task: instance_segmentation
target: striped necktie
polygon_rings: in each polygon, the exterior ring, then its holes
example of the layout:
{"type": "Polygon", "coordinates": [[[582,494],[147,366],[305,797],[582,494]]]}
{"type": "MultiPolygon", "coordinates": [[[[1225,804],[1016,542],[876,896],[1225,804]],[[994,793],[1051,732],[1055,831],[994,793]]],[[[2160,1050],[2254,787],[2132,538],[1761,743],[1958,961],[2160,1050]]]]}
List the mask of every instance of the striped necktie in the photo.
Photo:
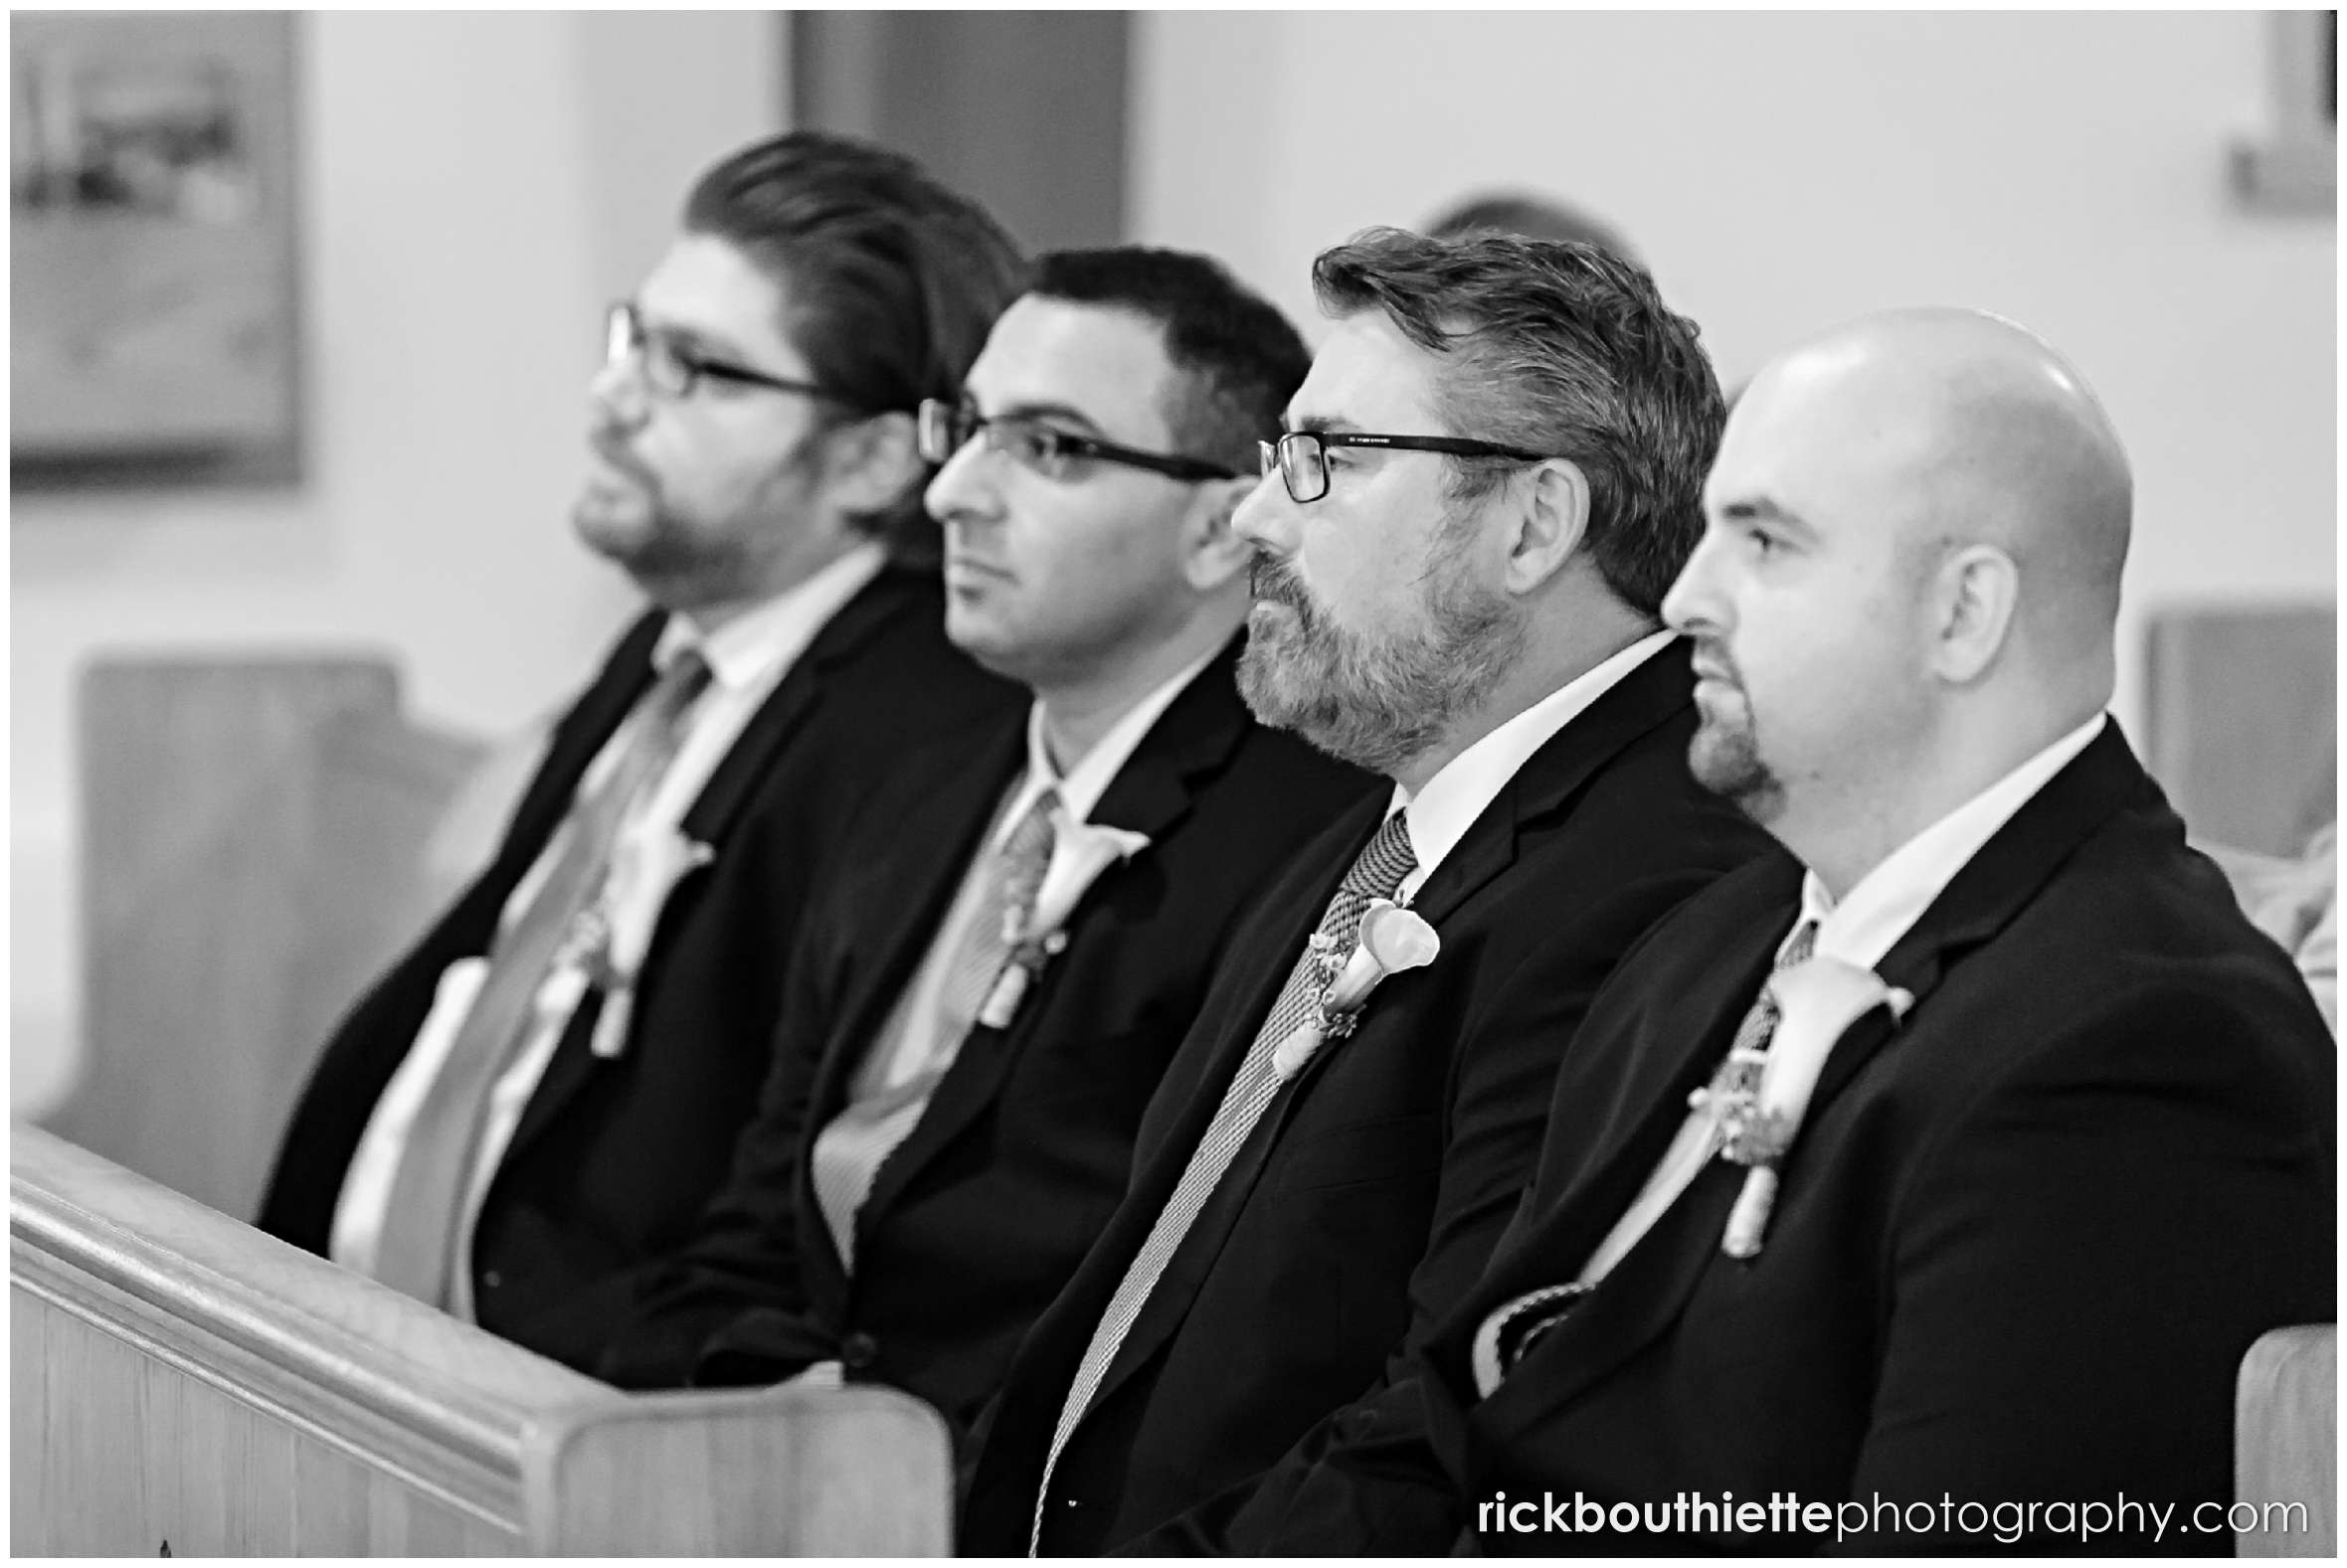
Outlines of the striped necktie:
{"type": "Polygon", "coordinates": [[[1403,811],[1390,814],[1349,870],[1250,1046],[1191,1158],[1097,1325],[1060,1413],[1037,1492],[1030,1556],[1039,1548],[1044,1505],[1057,1460],[1155,1287],[1236,1153],[1264,1115],[1282,1084],[1272,1062],[1276,1046],[1315,1015],[1335,968],[1324,956],[1333,956],[1339,965],[1350,956],[1359,922],[1373,900],[1390,897],[1416,864],[1403,811]]]}
{"type": "Polygon", "coordinates": [[[587,936],[621,826],[632,804],[663,776],[682,738],[683,716],[710,680],[710,668],[697,650],[679,653],[627,719],[614,762],[595,789],[577,796],[549,851],[554,857],[526,906],[493,940],[485,977],[441,1071],[426,1094],[402,1147],[378,1251],[376,1278],[429,1305],[447,1306],[451,1271],[465,1264],[452,1256],[462,1224],[474,1157],[495,1084],[531,1031],[539,991],[563,955],[587,936]]]}
{"type": "MultiPolygon", "coordinates": [[[[812,1178],[818,1205],[844,1266],[852,1269],[855,1218],[885,1160],[912,1132],[1011,958],[1039,891],[1055,839],[1056,790],[1045,789],[998,851],[982,855],[974,870],[984,880],[937,1002],[936,1040],[945,1048],[899,1083],[860,1093],[821,1130],[811,1152],[812,1178]]],[[[884,1074],[889,1064],[883,1060],[867,1066],[884,1074]]],[[[887,1043],[901,1030],[880,1037],[887,1043]]]]}

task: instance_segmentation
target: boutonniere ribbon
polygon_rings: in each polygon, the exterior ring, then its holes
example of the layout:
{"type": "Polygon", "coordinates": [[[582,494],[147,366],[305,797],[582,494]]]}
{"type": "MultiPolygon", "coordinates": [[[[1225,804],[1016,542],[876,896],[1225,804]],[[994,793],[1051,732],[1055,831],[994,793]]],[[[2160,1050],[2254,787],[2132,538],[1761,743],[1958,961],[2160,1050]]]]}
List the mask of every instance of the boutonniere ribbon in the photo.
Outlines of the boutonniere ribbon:
{"type": "Polygon", "coordinates": [[[1718,1083],[1696,1096],[1717,1116],[1723,1157],[1749,1169],[1721,1238],[1724,1255],[1741,1261],[1759,1254],[1779,1183],[1779,1167],[1796,1138],[1825,1062],[1835,1044],[1856,1021],[1878,1008],[1889,1007],[1896,1021],[1902,1019],[1915,1000],[1909,991],[1888,985],[1872,969],[1822,955],[1777,972],[1768,982],[1780,1017],[1767,1048],[1752,1060],[1731,1060],[1718,1083]]]}
{"type": "Polygon", "coordinates": [[[583,916],[579,928],[580,963],[555,965],[556,973],[572,972],[605,993],[590,1044],[593,1055],[610,1061],[624,1053],[632,1012],[635,984],[660,916],[677,885],[714,858],[714,848],[671,829],[624,836],[615,848],[612,864],[598,897],[583,916]]]}
{"type": "Polygon", "coordinates": [[[1003,939],[1010,947],[1010,957],[981,1008],[977,1021],[986,1027],[1005,1028],[1042,967],[1066,947],[1065,925],[1086,893],[1109,866],[1129,859],[1148,848],[1151,841],[1146,834],[1105,824],[1075,822],[1066,815],[1064,807],[1055,805],[1052,853],[1030,906],[1014,899],[1004,913],[1003,939]]]}
{"type": "Polygon", "coordinates": [[[1336,943],[1316,933],[1311,943],[1325,975],[1315,1017],[1309,1018],[1275,1046],[1271,1065],[1276,1078],[1284,1083],[1299,1074],[1325,1040],[1343,1039],[1353,1031],[1372,989],[1386,976],[1430,964],[1440,953],[1438,934],[1422,917],[1388,899],[1376,899],[1360,917],[1354,950],[1343,957],[1336,943]]]}

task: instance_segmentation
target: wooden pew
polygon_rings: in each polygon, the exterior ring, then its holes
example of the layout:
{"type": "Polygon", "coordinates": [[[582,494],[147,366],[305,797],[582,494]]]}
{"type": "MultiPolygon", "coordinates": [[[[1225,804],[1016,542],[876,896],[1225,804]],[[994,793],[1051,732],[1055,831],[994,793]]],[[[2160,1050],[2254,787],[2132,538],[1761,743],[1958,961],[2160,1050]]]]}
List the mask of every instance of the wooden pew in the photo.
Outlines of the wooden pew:
{"type": "Polygon", "coordinates": [[[2337,1558],[2337,1326],[2328,1322],[2276,1329],[2260,1337],[2246,1356],[2237,1383],[2236,1497],[2256,1506],[2257,1519],[2237,1531],[2238,1556],[2337,1558]]]}
{"type": "Polygon", "coordinates": [[[949,1548],[951,1468],[943,1420],[911,1397],[877,1387],[628,1396],[289,1247],[54,1136],[20,1125],[13,1130],[11,1215],[11,1551],[25,1555],[941,1554],[949,1548]]]}
{"type": "Polygon", "coordinates": [[[392,664],[375,655],[115,656],[98,659],[80,678],[85,995],[78,1088],[46,1125],[65,1137],[235,1217],[253,1215],[289,1109],[334,1022],[384,966],[417,936],[451,890],[428,876],[423,849],[482,751],[477,744],[410,721],[392,664]]]}

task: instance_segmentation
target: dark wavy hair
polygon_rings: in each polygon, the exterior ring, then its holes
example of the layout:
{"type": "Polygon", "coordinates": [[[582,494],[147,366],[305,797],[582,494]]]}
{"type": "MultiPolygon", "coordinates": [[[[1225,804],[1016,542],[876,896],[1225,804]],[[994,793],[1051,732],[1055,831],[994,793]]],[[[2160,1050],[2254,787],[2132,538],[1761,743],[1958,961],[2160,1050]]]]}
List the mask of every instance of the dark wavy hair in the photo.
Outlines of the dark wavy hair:
{"type": "MultiPolygon", "coordinates": [[[[1442,240],[1388,228],[1368,230],[1317,257],[1312,275],[1322,309],[1338,318],[1379,308],[1406,337],[1437,357],[1436,404],[1452,435],[1568,458],[1585,473],[1590,493],[1588,548],[1604,580],[1623,601],[1651,617],[1691,554],[1702,531],[1701,491],[1725,420],[1720,389],[1694,322],[1668,309],[1645,268],[1597,246],[1482,231],[1442,240]]],[[[1486,493],[1523,467],[1507,460],[1450,457],[1453,495],[1464,502],[1486,493]]]]}
{"type": "MultiPolygon", "coordinates": [[[[923,398],[955,398],[996,317],[1027,281],[1019,246],[981,206],[939,183],[909,157],[850,137],[795,130],[747,145],[704,173],[688,195],[682,219],[685,232],[721,239],[743,252],[784,287],[788,312],[782,328],[817,380],[853,409],[834,420],[916,410],[923,398]]],[[[934,553],[934,527],[921,507],[922,484],[916,484],[886,509],[854,520],[862,529],[916,556],[934,553]]]]}
{"type": "Polygon", "coordinates": [[[1183,453],[1224,463],[1242,475],[1256,471],[1257,441],[1278,436],[1286,405],[1310,369],[1311,356],[1297,329],[1276,307],[1241,283],[1223,264],[1200,254],[1128,246],[1050,253],[1039,259],[1029,291],[1037,296],[1131,312],[1158,326],[1175,376],[1163,412],[1183,453]]]}

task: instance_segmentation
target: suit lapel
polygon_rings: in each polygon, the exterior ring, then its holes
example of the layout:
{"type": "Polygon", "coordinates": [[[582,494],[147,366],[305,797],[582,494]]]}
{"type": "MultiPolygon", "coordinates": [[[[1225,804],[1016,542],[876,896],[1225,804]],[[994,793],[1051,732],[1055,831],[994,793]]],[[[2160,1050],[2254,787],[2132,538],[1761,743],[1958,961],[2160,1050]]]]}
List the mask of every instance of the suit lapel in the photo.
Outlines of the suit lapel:
{"type": "MultiPolygon", "coordinates": [[[[1692,687],[1689,648],[1683,639],[1666,646],[1631,671],[1537,749],[1486,807],[1410,903],[1436,929],[1515,862],[1523,834],[1567,810],[1589,780],[1617,755],[1690,704],[1692,687]]],[[[1311,1087],[1341,1054],[1376,1048],[1374,1005],[1360,1035],[1320,1050],[1278,1094],[1211,1193],[1110,1365],[1094,1403],[1101,1402],[1177,1327],[1311,1087]]],[[[1197,1100],[1187,1137],[1174,1140],[1185,1164],[1294,964],[1296,955],[1326,907],[1326,893],[1277,964],[1257,1006],[1237,1015],[1251,1021],[1226,1038],[1197,1100]]],[[[1345,865],[1349,867],[1388,803],[1375,801],[1345,865]]]]}
{"type": "MultiPolygon", "coordinates": [[[[1227,765],[1252,723],[1235,692],[1235,663],[1240,644],[1235,640],[1169,705],[1104,791],[1087,820],[1146,834],[1155,848],[1188,812],[1196,792],[1227,765]]],[[[1133,874],[1154,850],[1144,850],[1132,862],[1104,870],[1068,918],[1071,949],[1048,966],[1006,1030],[979,1026],[965,1039],[914,1130],[882,1165],[856,1218],[859,1235],[881,1220],[905,1186],[992,1103],[1038,1019],[1049,1015],[1053,980],[1071,964],[1085,961],[1081,929],[1086,912],[1098,907],[1121,876],[1133,874]]],[[[965,855],[951,884],[957,887],[969,864],[965,855]]],[[[935,919],[918,928],[934,937],[935,919]]],[[[869,1027],[852,1037],[868,1043],[869,1027]]],[[[888,988],[891,1001],[900,984],[888,988]]]]}
{"type": "MultiPolygon", "coordinates": [[[[828,620],[744,729],[682,820],[679,831],[688,839],[722,849],[724,834],[755,794],[782,744],[801,728],[820,694],[824,671],[847,658],[923,602],[920,581],[901,571],[885,570],[828,620]]],[[[572,1096],[594,1077],[599,1065],[590,1048],[593,1029],[605,1000],[602,991],[591,991],[573,1015],[517,1125],[506,1155],[508,1160],[549,1125],[572,1096]]],[[[655,920],[652,953],[659,951],[659,931],[673,913],[664,909],[655,920]]]]}
{"type": "Polygon", "coordinates": [[[776,753],[804,724],[816,705],[830,672],[908,615],[919,613],[931,598],[911,575],[892,569],[882,571],[825,623],[741,733],[686,813],[679,828],[687,837],[705,844],[718,844],[740,813],[756,795],[776,753]]]}
{"type": "MultiPolygon", "coordinates": [[[[1886,982],[1914,992],[1917,1010],[1948,967],[2006,926],[2085,840],[2128,803],[2159,800],[2113,723],[2010,819],[1959,872],[1878,967],[1886,982]]],[[[1715,1256],[1744,1171],[1724,1160],[1714,1160],[1594,1294],[1541,1346],[1540,1400],[1550,1408],[1568,1401],[1653,1340],[1675,1321],[1715,1256]]],[[[1616,1145],[1558,1225],[1538,1233],[1538,1251],[1550,1275],[1584,1257],[1622,1214],[1668,1143],[1653,1131],[1684,1119],[1684,1093],[1723,1056],[1728,1038],[1715,997],[1700,1052],[1675,1073],[1639,1125],[1640,1136],[1616,1145]]],[[[1810,1127],[1878,1052],[1904,1032],[1886,1008],[1877,1008],[1853,1022],[1828,1055],[1804,1121],[1810,1127]]],[[[1760,976],[1752,973],[1742,987],[1744,1006],[1756,995],[1760,976]]],[[[1798,1143],[1785,1180],[1798,1181],[1798,1143]]],[[[1730,1005],[1728,1031],[1742,1010],[1730,1005]]]]}
{"type": "Polygon", "coordinates": [[[641,615],[625,633],[593,683],[560,722],[549,743],[547,758],[517,806],[497,863],[507,894],[537,858],[568,811],[586,771],[653,679],[651,652],[668,617],[656,609],[641,615]]]}

